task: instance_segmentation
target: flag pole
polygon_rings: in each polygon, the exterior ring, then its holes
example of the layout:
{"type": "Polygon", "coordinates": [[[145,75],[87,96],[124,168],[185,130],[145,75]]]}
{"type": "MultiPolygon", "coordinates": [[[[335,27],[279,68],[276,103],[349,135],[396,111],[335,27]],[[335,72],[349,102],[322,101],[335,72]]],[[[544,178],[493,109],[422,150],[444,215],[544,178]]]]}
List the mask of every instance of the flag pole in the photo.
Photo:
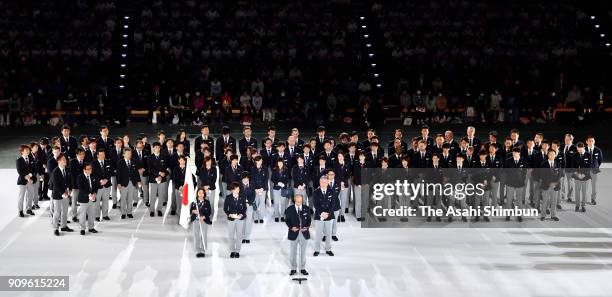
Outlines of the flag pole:
{"type": "Polygon", "coordinates": [[[204,252],[206,252],[206,247],[205,243],[202,229],[202,225],[200,217],[200,213],[198,203],[196,202],[198,216],[197,214],[197,217],[199,225],[200,234],[202,243],[202,245],[204,248],[204,252]]]}

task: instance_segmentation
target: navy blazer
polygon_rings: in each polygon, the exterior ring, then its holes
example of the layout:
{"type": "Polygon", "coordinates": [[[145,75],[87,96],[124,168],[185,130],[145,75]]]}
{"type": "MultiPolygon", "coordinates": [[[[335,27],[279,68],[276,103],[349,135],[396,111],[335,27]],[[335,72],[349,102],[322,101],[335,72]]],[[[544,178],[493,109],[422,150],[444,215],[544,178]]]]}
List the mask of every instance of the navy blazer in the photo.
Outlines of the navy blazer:
{"type": "Polygon", "coordinates": [[[288,188],[290,179],[289,177],[289,173],[286,167],[284,167],[283,170],[273,169],[272,171],[271,180],[273,185],[273,189],[275,190],[279,190],[288,188]],[[283,183],[285,187],[281,187],[276,184],[280,182],[283,183]]]}
{"type": "Polygon", "coordinates": [[[264,189],[266,192],[268,189],[268,176],[269,178],[268,168],[266,167],[262,164],[262,168],[252,167],[251,170],[250,181],[255,189],[264,189]]]}
{"type": "Polygon", "coordinates": [[[586,152],[590,154],[591,156],[591,169],[593,173],[599,173],[600,171],[600,166],[603,162],[603,153],[602,151],[599,147],[595,146],[594,147],[592,151],[587,147],[585,147],[586,152]]]}
{"type": "Polygon", "coordinates": [[[200,169],[199,177],[200,185],[203,186],[208,186],[211,191],[216,189],[217,170],[215,166],[211,166],[211,168],[207,169],[204,167],[200,169]]]}
{"type": "Polygon", "coordinates": [[[242,218],[239,220],[244,220],[246,217],[246,202],[245,198],[240,194],[237,199],[231,194],[225,198],[224,205],[223,209],[227,216],[229,221],[233,221],[236,220],[228,216],[231,214],[242,214],[242,218]]]}
{"type": "Polygon", "coordinates": [[[60,200],[64,198],[62,196],[65,192],[70,190],[70,174],[67,168],[64,169],[65,173],[65,176],[63,176],[60,168],[57,166],[51,174],[50,181],[50,185],[53,185],[52,190],[52,198],[55,200],[60,200]]]}
{"type": "Polygon", "coordinates": [[[296,240],[298,236],[299,232],[301,232],[305,239],[310,239],[310,234],[308,229],[304,231],[294,231],[290,230],[294,227],[300,228],[308,228],[311,224],[311,220],[310,209],[308,206],[304,205],[301,206],[301,210],[299,214],[295,205],[290,205],[285,211],[285,221],[288,228],[288,239],[292,241],[296,240]]]}
{"type": "Polygon", "coordinates": [[[84,160],[80,162],[75,158],[70,161],[70,165],[69,166],[71,178],[70,180],[70,184],[72,189],[78,189],[78,184],[77,179],[79,175],[83,173],[83,168],[85,164],[84,160]]]}
{"type": "Polygon", "coordinates": [[[250,181],[248,187],[247,187],[242,183],[240,183],[240,194],[249,205],[254,205],[255,201],[255,189],[252,183],[250,181]]]}
{"type": "Polygon", "coordinates": [[[75,158],[76,150],[78,146],[78,144],[76,138],[72,136],[69,136],[68,141],[68,143],[63,136],[59,136],[60,142],[60,151],[71,159],[75,158]]]}
{"type": "Polygon", "coordinates": [[[111,187],[112,184],[111,179],[111,173],[112,171],[110,163],[108,160],[105,160],[103,166],[100,164],[99,160],[96,160],[91,163],[92,165],[92,174],[96,177],[97,181],[99,181],[103,179],[107,179],[107,182],[104,187],[105,188],[111,187]]]}
{"type": "Polygon", "coordinates": [[[211,216],[212,214],[212,210],[211,205],[208,199],[204,199],[203,202],[195,201],[192,202],[190,206],[191,222],[193,222],[198,219],[197,218],[197,214],[193,214],[193,210],[198,209],[199,211],[200,216],[204,216],[204,223],[211,225],[212,223],[211,216]]]}
{"type": "Polygon", "coordinates": [[[92,194],[96,193],[97,189],[97,184],[99,184],[99,182],[92,173],[90,176],[91,182],[91,187],[89,184],[85,175],[85,174],[81,173],[78,177],[77,180],[79,191],[77,199],[79,203],[88,203],[89,201],[89,195],[92,194]]]}
{"type": "Polygon", "coordinates": [[[32,179],[34,183],[35,177],[35,172],[32,171],[33,166],[32,165],[32,159],[28,157],[28,161],[27,164],[25,160],[23,157],[19,157],[16,161],[16,167],[18,174],[17,185],[26,185],[27,181],[25,177],[29,174],[32,174],[32,179]]]}
{"type": "Polygon", "coordinates": [[[168,176],[167,165],[167,161],[164,155],[160,155],[156,157],[155,154],[152,154],[148,157],[149,183],[156,183],[155,179],[159,176],[159,172],[163,172],[167,175],[162,178],[162,182],[167,181],[168,176]]]}
{"type": "Polygon", "coordinates": [[[328,189],[324,195],[320,187],[313,192],[313,199],[315,211],[315,220],[321,220],[321,213],[326,211],[329,215],[325,221],[334,220],[334,196],[332,191],[328,189]]]}
{"type": "Polygon", "coordinates": [[[137,186],[140,181],[140,177],[136,169],[136,165],[133,160],[130,160],[130,166],[128,167],[125,159],[121,159],[117,165],[117,175],[116,173],[117,180],[117,184],[122,186],[126,188],[131,180],[133,186],[137,186]]]}
{"type": "Polygon", "coordinates": [[[247,155],[247,147],[251,146],[252,148],[256,149],[258,148],[258,144],[256,139],[253,137],[251,137],[248,141],[247,139],[243,137],[243,138],[239,140],[239,146],[238,144],[240,154],[244,156],[247,155]]]}
{"type": "Polygon", "coordinates": [[[301,169],[299,165],[295,165],[292,169],[292,174],[291,174],[293,182],[293,187],[296,188],[299,186],[304,186],[304,187],[308,184],[310,180],[310,177],[307,166],[302,166],[301,169]]]}

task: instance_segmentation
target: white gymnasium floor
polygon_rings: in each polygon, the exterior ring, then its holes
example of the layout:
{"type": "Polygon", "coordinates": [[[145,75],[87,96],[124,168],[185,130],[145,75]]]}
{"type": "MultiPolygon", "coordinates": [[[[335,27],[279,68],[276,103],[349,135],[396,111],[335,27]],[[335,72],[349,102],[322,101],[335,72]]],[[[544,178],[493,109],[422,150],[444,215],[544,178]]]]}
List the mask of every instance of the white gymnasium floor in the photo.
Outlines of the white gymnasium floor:
{"type": "MultiPolygon", "coordinates": [[[[46,200],[35,217],[20,218],[16,217],[16,179],[14,169],[0,170],[0,182],[2,205],[0,209],[0,275],[70,275],[70,292],[0,292],[0,296],[138,296],[315,296],[319,297],[374,296],[612,296],[612,229],[593,228],[574,229],[460,228],[362,229],[351,215],[339,227],[340,242],[333,242],[334,258],[323,254],[317,258],[312,257],[313,247],[308,248],[307,268],[311,275],[303,285],[297,285],[288,275],[288,244],[285,225],[268,219],[264,225],[254,225],[252,244],[243,245],[240,259],[230,259],[227,252],[226,221],[221,215],[209,235],[209,250],[205,259],[195,259],[190,234],[177,224],[178,217],[172,216],[150,218],[142,205],[138,206],[134,219],[120,220],[116,209],[111,212],[112,221],[97,223],[99,234],[82,236],[75,232],[57,237],[52,234],[46,200]]],[[[588,206],[589,211],[597,211],[599,215],[612,215],[611,184],[602,181],[598,209],[588,206]]],[[[559,214],[562,220],[579,215],[570,210],[559,214]]],[[[72,222],[71,227],[79,231],[78,226],[72,222]]],[[[573,206],[564,204],[566,210],[573,206]]]]}

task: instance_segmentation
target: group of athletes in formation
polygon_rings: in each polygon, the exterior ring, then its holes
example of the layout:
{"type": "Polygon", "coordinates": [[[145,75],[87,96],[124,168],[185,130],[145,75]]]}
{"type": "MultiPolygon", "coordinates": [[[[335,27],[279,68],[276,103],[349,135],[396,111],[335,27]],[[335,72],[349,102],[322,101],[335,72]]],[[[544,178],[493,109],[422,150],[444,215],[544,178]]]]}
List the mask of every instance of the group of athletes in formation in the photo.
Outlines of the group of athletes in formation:
{"type": "MultiPolygon", "coordinates": [[[[556,221],[556,210],[562,208],[561,201],[575,202],[575,211],[585,212],[587,186],[591,188],[591,204],[596,205],[597,178],[604,157],[592,135],[577,143],[571,134],[566,134],[561,141],[545,139],[541,132],[522,140],[517,129],[511,130],[508,137],[499,139],[497,132],[491,131],[485,141],[475,137],[475,127],[468,127],[465,136],[456,138],[451,130],[432,136],[427,126],[421,127],[419,136],[406,140],[401,129],[395,130],[390,143],[382,144],[374,129],[368,129],[366,140],[361,140],[358,132],[342,133],[336,138],[329,136],[324,126],[318,127],[314,138],[302,139],[297,128],[292,129],[286,140],[277,139],[275,127],[269,127],[263,140],[254,139],[252,128],[244,126],[240,140],[233,137],[229,127],[223,127],[220,136],[212,137],[208,126],[202,126],[193,146],[186,132],[182,129],[174,139],[159,130],[153,143],[142,133],[133,143],[128,135],[110,138],[108,127],[102,125],[96,138],[84,135],[77,137],[71,136],[69,126],[63,126],[60,135],[20,146],[16,166],[18,173],[18,214],[22,217],[33,215],[41,200],[49,200],[54,235],[60,236],[61,232],[72,232],[68,219],[80,224],[80,234],[97,233],[94,221],[111,220],[110,209],[119,209],[121,219],[133,218],[132,214],[140,198],[151,216],[163,216],[169,206],[171,215],[180,214],[184,180],[193,177],[197,199],[189,206],[197,258],[205,256],[208,226],[212,224],[219,204],[227,216],[231,258],[239,258],[242,243],[250,243],[253,224],[263,224],[270,210],[274,222],[284,222],[288,228],[288,237],[291,243],[291,275],[297,273],[297,249],[304,255],[312,222],[317,231],[314,256],[318,256],[323,242],[326,254],[333,256],[331,241],[338,241],[337,224],[345,221],[350,209],[358,222],[364,219],[362,192],[371,190],[362,175],[368,169],[409,168],[452,169],[478,168],[487,173],[474,176],[464,175],[465,179],[481,179],[487,185],[485,193],[476,199],[450,200],[445,197],[424,197],[411,202],[437,208],[460,202],[460,208],[467,204],[533,207],[541,210],[542,221],[548,213],[556,221]],[[190,154],[194,154],[195,174],[189,177],[186,169],[190,154]],[[505,168],[519,169],[521,174],[501,174],[505,168]],[[549,174],[532,174],[536,168],[546,169],[549,174]]],[[[304,256],[301,256],[300,273],[307,274],[304,256]]]]}

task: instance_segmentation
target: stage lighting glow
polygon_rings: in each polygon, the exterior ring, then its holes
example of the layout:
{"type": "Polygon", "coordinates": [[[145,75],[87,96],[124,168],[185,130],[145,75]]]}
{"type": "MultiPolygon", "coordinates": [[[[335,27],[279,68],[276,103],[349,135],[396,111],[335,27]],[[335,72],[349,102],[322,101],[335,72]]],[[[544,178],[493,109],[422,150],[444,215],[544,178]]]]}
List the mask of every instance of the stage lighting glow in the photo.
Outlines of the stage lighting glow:
{"type": "Polygon", "coordinates": [[[127,54],[122,54],[120,55],[124,58],[127,57],[127,54]]]}
{"type": "Polygon", "coordinates": [[[367,55],[369,55],[369,57],[373,57],[374,55],[375,54],[371,53],[367,55]]]}
{"type": "Polygon", "coordinates": [[[124,19],[129,20],[130,17],[128,16],[124,16],[124,19]]]}
{"type": "Polygon", "coordinates": [[[380,83],[376,85],[379,89],[380,88],[382,87],[382,83],[381,85],[380,83]]]}
{"type": "Polygon", "coordinates": [[[601,32],[600,37],[604,38],[602,37],[605,37],[605,35],[606,34],[602,33],[601,32]]]}
{"type": "Polygon", "coordinates": [[[606,47],[610,47],[612,45],[610,43],[606,43],[605,45],[606,47]]]}
{"type": "Polygon", "coordinates": [[[374,67],[376,66],[376,63],[372,63],[371,66],[374,67]]]}
{"type": "Polygon", "coordinates": [[[360,19],[363,20],[366,18],[362,16],[361,15],[360,19]]]}
{"type": "Polygon", "coordinates": [[[369,47],[367,48],[371,47],[371,45],[369,42],[367,45],[366,43],[366,47],[369,47]]]}
{"type": "Polygon", "coordinates": [[[378,78],[376,77],[379,77],[379,75],[380,74],[376,73],[375,72],[374,77],[378,78]]]}
{"type": "Polygon", "coordinates": [[[593,15],[591,15],[590,19],[591,18],[593,21],[596,17],[593,15]]]}
{"type": "Polygon", "coordinates": [[[124,26],[122,27],[126,29],[130,27],[128,25],[124,25],[124,26]]]}
{"type": "Polygon", "coordinates": [[[595,27],[596,28],[598,29],[600,26],[599,24],[596,24],[595,27]]]}
{"type": "Polygon", "coordinates": [[[365,29],[366,28],[368,27],[365,25],[360,26],[365,29]]]}
{"type": "Polygon", "coordinates": [[[125,68],[126,66],[126,64],[120,64],[121,68],[125,68]]]}
{"type": "Polygon", "coordinates": [[[364,37],[367,38],[370,36],[368,34],[364,34],[364,37]]]}
{"type": "Polygon", "coordinates": [[[126,86],[123,85],[119,85],[119,88],[122,89],[126,86]]]}
{"type": "Polygon", "coordinates": [[[129,36],[127,34],[123,34],[122,36],[123,38],[127,38],[129,36]]]}
{"type": "Polygon", "coordinates": [[[122,74],[121,73],[120,78],[125,78],[125,76],[126,75],[122,74]]]}
{"type": "Polygon", "coordinates": [[[128,45],[126,44],[122,44],[122,47],[127,48],[128,45]]]}

